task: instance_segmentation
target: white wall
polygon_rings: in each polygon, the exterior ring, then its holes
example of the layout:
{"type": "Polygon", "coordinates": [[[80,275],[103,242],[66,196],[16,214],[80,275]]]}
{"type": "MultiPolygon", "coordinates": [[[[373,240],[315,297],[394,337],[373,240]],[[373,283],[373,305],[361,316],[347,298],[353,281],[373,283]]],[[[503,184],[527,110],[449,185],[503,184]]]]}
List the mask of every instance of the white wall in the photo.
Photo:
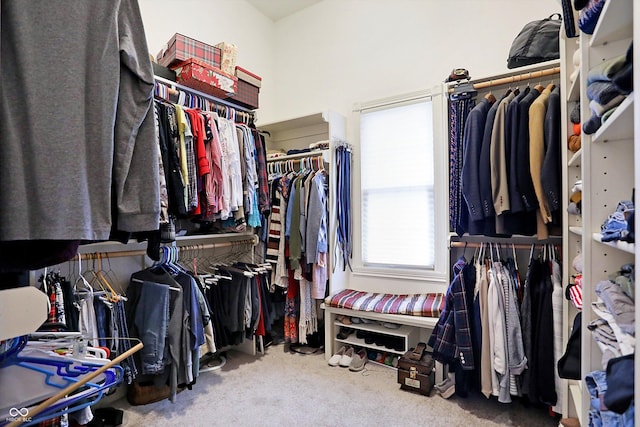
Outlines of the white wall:
{"type": "Polygon", "coordinates": [[[150,53],[156,55],[159,51],[176,32],[210,44],[215,44],[223,41],[235,44],[238,48],[237,64],[263,78],[263,84],[260,94],[260,110],[257,116],[262,118],[262,113],[271,112],[269,117],[273,117],[277,109],[275,91],[276,72],[275,63],[276,40],[274,22],[244,0],[138,0],[150,53]]]}
{"type": "MultiPolygon", "coordinates": [[[[454,67],[468,68],[472,77],[477,78],[507,72],[506,63],[511,42],[527,22],[546,17],[561,10],[559,3],[555,0],[326,0],[278,22],[276,26],[276,69],[277,117],[284,119],[328,109],[334,110],[347,117],[347,140],[356,146],[354,175],[358,175],[358,115],[352,112],[354,104],[429,89],[442,82],[454,67]]],[[[434,288],[424,279],[381,277],[352,274],[348,280],[350,288],[382,292],[422,292],[434,288]]],[[[358,239],[359,200],[357,187],[354,191],[354,240],[358,239]]],[[[435,143],[448,144],[442,138],[435,143]]]]}
{"type": "Polygon", "coordinates": [[[562,10],[557,0],[326,0],[278,22],[276,26],[276,66],[277,118],[287,118],[314,112],[329,107],[346,115],[350,113],[354,103],[428,89],[444,80],[454,67],[468,68],[472,77],[482,77],[507,71],[506,64],[509,48],[513,39],[527,22],[545,17],[562,10]]]}

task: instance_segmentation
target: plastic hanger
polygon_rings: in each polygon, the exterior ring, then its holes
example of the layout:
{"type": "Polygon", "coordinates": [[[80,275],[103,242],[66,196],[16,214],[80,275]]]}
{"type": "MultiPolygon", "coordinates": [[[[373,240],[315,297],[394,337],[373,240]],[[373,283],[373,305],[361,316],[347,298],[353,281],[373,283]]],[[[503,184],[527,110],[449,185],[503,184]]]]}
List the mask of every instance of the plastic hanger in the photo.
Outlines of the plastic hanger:
{"type": "MultiPolygon", "coordinates": [[[[96,368],[96,369],[72,384],[68,386],[37,404],[37,406],[30,408],[28,414],[34,419],[39,418],[42,414],[46,414],[46,418],[51,418],[51,408],[56,407],[56,404],[66,397],[71,395],[75,396],[78,391],[91,381],[95,381],[95,379],[109,376],[105,373],[109,370],[115,370],[121,372],[116,381],[121,381],[122,377],[122,368],[116,365],[122,361],[141,349],[143,345],[140,341],[135,346],[119,355],[107,364],[96,368]]],[[[22,421],[11,421],[7,427],[14,427],[22,424],[22,421]]],[[[110,388],[116,383],[112,384],[104,384],[105,389],[110,388]]],[[[63,409],[68,412],[71,409],[63,409]]],[[[66,402],[65,408],[69,406],[66,402]]]]}
{"type": "Polygon", "coordinates": [[[11,369],[6,375],[16,375],[16,369],[28,369],[33,372],[37,372],[43,375],[43,385],[38,394],[34,395],[35,403],[20,402],[16,407],[27,407],[29,415],[32,419],[28,425],[66,413],[80,409],[96,402],[103,396],[104,391],[109,389],[121,382],[123,375],[123,368],[114,365],[94,376],[91,381],[82,379],[82,376],[87,376],[99,370],[102,366],[86,366],[87,370],[83,375],[72,376],[51,371],[53,365],[34,360],[30,360],[9,365],[16,368],[11,369]],[[61,390],[75,388],[73,392],[68,393],[62,398],[48,406],[35,418],[34,405],[49,395],[53,395],[61,390]]]}

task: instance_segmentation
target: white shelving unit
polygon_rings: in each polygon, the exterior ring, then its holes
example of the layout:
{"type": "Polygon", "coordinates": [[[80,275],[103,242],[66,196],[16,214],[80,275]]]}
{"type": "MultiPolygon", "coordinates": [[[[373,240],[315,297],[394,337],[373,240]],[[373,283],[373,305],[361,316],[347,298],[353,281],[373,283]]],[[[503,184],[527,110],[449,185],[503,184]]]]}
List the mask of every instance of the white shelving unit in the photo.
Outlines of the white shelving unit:
{"type": "Polygon", "coordinates": [[[347,345],[363,347],[381,352],[390,353],[398,355],[402,355],[407,352],[410,348],[414,348],[418,341],[418,332],[414,327],[403,325],[399,328],[393,329],[385,327],[379,323],[369,323],[345,325],[336,320],[334,323],[334,334],[336,341],[347,345]],[[337,337],[338,333],[341,327],[346,327],[365,332],[378,334],[393,338],[398,338],[402,339],[403,344],[400,350],[395,349],[373,343],[368,343],[362,338],[358,338],[356,333],[351,334],[347,338],[343,339],[337,337]]]}
{"type": "MultiPolygon", "coordinates": [[[[623,241],[602,242],[601,225],[616,208],[619,201],[631,199],[633,190],[640,182],[640,171],[637,166],[640,159],[640,113],[635,107],[637,91],[628,96],[625,100],[594,135],[581,134],[582,149],[575,154],[565,149],[563,180],[567,207],[572,185],[577,180],[582,178],[582,216],[564,214],[564,278],[573,275],[572,261],[577,254],[583,254],[583,296],[581,381],[565,381],[567,399],[563,402],[564,416],[577,416],[582,425],[587,425],[590,402],[588,390],[584,382],[585,376],[596,370],[603,370],[602,353],[587,327],[597,316],[591,309],[591,303],[597,299],[594,289],[598,282],[606,279],[627,263],[637,263],[635,245],[623,241]]],[[[571,89],[566,93],[563,108],[563,140],[572,134],[572,125],[567,117],[580,99],[581,119],[583,123],[591,117],[588,99],[586,95],[587,75],[590,69],[608,59],[625,54],[630,43],[640,35],[640,12],[632,0],[619,0],[606,2],[593,35],[580,34],[579,39],[566,39],[561,42],[561,54],[562,82],[571,89]],[[573,53],[579,49],[580,61],[579,79],[574,87],[569,84],[568,76],[573,72],[573,53]]],[[[565,301],[564,330],[565,344],[569,335],[576,310],[570,302],[565,301]]],[[[640,71],[636,67],[634,79],[635,87],[640,83],[640,71]]],[[[635,381],[635,392],[640,393],[639,378],[636,372],[635,381]]],[[[640,422],[640,415],[636,413],[636,423],[640,422]]],[[[636,318],[640,311],[636,306],[636,318]]]]}

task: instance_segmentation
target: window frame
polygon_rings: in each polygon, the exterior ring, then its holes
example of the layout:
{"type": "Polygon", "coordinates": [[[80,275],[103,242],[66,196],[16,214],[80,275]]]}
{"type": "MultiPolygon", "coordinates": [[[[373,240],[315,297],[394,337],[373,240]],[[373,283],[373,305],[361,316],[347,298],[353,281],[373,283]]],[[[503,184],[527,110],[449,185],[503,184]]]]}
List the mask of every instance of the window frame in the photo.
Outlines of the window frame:
{"type": "Polygon", "coordinates": [[[361,113],[365,111],[380,110],[430,99],[432,103],[434,188],[434,264],[433,269],[413,268],[402,266],[396,266],[368,265],[363,262],[362,215],[361,150],[356,150],[354,154],[353,181],[353,216],[354,224],[353,271],[353,275],[398,279],[414,279],[441,285],[447,281],[448,277],[449,250],[448,245],[449,236],[448,221],[448,171],[446,127],[446,98],[443,93],[442,85],[429,91],[422,91],[361,103],[354,106],[355,123],[358,145],[362,147],[360,131],[360,121],[361,113]]]}

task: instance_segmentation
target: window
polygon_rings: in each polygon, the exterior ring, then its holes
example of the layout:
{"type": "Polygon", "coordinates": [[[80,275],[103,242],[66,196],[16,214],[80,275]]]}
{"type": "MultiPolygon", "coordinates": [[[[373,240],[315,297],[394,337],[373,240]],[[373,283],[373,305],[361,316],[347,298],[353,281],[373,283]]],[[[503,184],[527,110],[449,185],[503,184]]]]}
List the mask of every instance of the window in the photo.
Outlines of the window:
{"type": "Polygon", "coordinates": [[[361,198],[361,258],[363,267],[370,267],[412,270],[434,270],[436,263],[435,244],[436,240],[434,182],[434,137],[432,103],[430,96],[414,100],[361,110],[360,125],[361,174],[360,178],[361,198]]]}

